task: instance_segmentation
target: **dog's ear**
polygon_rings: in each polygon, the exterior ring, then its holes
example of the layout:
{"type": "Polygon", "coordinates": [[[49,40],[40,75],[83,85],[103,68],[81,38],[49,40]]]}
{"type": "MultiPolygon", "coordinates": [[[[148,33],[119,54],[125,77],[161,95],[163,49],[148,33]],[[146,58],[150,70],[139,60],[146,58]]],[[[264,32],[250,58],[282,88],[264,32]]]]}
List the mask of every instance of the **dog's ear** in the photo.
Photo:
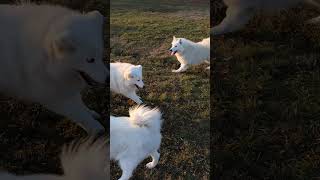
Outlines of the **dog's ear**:
{"type": "Polygon", "coordinates": [[[174,37],[173,35],[173,41],[177,40],[176,39],[175,35],[174,37]]]}
{"type": "Polygon", "coordinates": [[[140,69],[142,69],[142,66],[140,65],[135,66],[138,67],[140,69]]]}

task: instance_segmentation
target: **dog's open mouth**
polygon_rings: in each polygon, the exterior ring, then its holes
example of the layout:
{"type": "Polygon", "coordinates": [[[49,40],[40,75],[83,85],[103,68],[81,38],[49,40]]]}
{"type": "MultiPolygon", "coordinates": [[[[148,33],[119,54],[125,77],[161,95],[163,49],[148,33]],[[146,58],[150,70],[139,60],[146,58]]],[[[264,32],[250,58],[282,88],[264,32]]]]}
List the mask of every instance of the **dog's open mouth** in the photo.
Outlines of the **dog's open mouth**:
{"type": "Polygon", "coordinates": [[[86,73],[82,71],[78,71],[80,70],[76,71],[79,73],[81,77],[87,84],[91,86],[96,86],[94,85],[100,84],[94,80],[86,73]]]}
{"type": "Polygon", "coordinates": [[[135,86],[138,90],[139,88],[139,86],[135,84],[135,86]]]}
{"type": "Polygon", "coordinates": [[[175,55],[177,52],[178,51],[173,51],[172,50],[171,55],[175,55]]]}

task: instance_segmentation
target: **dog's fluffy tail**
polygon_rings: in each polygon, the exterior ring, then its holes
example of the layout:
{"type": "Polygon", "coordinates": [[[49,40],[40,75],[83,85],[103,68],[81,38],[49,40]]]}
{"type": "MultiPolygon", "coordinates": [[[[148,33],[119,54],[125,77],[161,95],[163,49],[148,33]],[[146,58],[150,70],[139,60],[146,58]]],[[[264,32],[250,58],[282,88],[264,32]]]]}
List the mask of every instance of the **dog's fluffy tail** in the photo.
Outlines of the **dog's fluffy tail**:
{"type": "Polygon", "coordinates": [[[158,108],[154,108],[152,109],[143,105],[142,105],[131,108],[129,111],[130,118],[129,118],[132,124],[142,127],[152,128],[153,129],[160,130],[162,122],[162,114],[158,108]]]}
{"type": "Polygon", "coordinates": [[[64,147],[61,156],[61,161],[62,167],[64,171],[64,176],[68,179],[89,179],[93,178],[97,180],[104,179],[110,179],[109,174],[109,159],[109,149],[107,146],[107,141],[103,138],[99,138],[98,140],[94,140],[94,138],[88,138],[79,142],[74,142],[70,145],[64,147]]]}

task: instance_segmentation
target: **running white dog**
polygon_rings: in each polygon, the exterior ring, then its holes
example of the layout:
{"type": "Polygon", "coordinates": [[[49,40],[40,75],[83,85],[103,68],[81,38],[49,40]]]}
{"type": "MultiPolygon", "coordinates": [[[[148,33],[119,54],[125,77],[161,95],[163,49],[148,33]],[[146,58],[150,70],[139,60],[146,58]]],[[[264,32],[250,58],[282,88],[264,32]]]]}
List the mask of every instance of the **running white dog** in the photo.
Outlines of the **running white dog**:
{"type": "Polygon", "coordinates": [[[140,65],[134,65],[127,63],[122,63],[118,62],[116,63],[110,63],[110,88],[112,92],[118,93],[123,95],[131,99],[137,103],[137,104],[141,104],[142,102],[141,98],[136,94],[136,92],[139,88],[143,88],[144,84],[142,78],[142,66],[140,65]]]}
{"type": "MultiPolygon", "coordinates": [[[[180,63],[180,68],[176,70],[172,70],[172,72],[183,72],[187,70],[190,64],[191,65],[195,65],[200,64],[204,62],[210,64],[210,38],[203,39],[202,41],[195,43],[191,41],[184,38],[177,38],[173,35],[172,47],[169,49],[171,53],[171,55],[175,55],[177,59],[180,63]]],[[[210,69],[210,66],[206,68],[206,69],[210,69]]]]}
{"type": "MultiPolygon", "coordinates": [[[[211,29],[211,35],[218,35],[239,30],[244,27],[253,16],[258,12],[270,12],[284,8],[288,8],[302,2],[311,4],[315,6],[320,7],[319,0],[223,0],[227,7],[226,16],[220,24],[216,26],[211,29]]],[[[308,21],[311,23],[318,21],[319,18],[315,18],[308,21]]]]}
{"type": "Polygon", "coordinates": [[[39,103],[43,105],[50,110],[67,117],[74,121],[83,128],[90,134],[94,134],[98,132],[104,131],[104,127],[93,117],[99,117],[99,115],[85,106],[81,98],[80,92],[88,85],[95,83],[93,82],[105,83],[108,77],[108,71],[102,60],[103,56],[103,24],[104,18],[99,12],[95,11],[83,14],[59,6],[41,5],[23,4],[21,5],[0,5],[0,74],[0,92],[26,100],[39,103]]]}
{"type": "Polygon", "coordinates": [[[109,148],[105,139],[101,138],[95,141],[91,137],[85,141],[74,141],[71,145],[63,147],[63,151],[60,157],[64,175],[60,175],[40,174],[33,175],[19,176],[5,172],[0,172],[0,179],[3,180],[93,180],[110,180],[110,175],[108,171],[109,164],[109,148]]]}
{"type": "Polygon", "coordinates": [[[121,169],[122,169],[122,177],[118,180],[127,180],[131,177],[134,170],[140,162],[149,156],[153,157],[152,158],[152,162],[147,163],[146,167],[150,169],[155,167],[159,161],[160,155],[158,151],[161,141],[161,131],[162,117],[161,112],[157,109],[151,109],[147,107],[143,106],[138,106],[129,110],[130,117],[118,117],[110,116],[110,159],[118,161],[121,169]]]}

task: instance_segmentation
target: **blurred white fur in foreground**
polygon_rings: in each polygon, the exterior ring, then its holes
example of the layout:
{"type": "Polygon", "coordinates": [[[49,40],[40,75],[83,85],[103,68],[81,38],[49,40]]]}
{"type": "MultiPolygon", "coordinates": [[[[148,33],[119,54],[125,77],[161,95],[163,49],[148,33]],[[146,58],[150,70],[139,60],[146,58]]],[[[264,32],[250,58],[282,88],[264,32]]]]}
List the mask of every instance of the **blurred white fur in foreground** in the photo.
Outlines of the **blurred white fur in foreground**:
{"type": "Polygon", "coordinates": [[[0,179],[3,180],[110,180],[109,171],[109,148],[105,139],[101,138],[95,141],[91,138],[80,141],[75,141],[71,144],[67,146],[64,146],[61,156],[60,156],[62,167],[64,174],[62,175],[37,174],[33,175],[19,176],[5,172],[0,172],[0,179]]]}

